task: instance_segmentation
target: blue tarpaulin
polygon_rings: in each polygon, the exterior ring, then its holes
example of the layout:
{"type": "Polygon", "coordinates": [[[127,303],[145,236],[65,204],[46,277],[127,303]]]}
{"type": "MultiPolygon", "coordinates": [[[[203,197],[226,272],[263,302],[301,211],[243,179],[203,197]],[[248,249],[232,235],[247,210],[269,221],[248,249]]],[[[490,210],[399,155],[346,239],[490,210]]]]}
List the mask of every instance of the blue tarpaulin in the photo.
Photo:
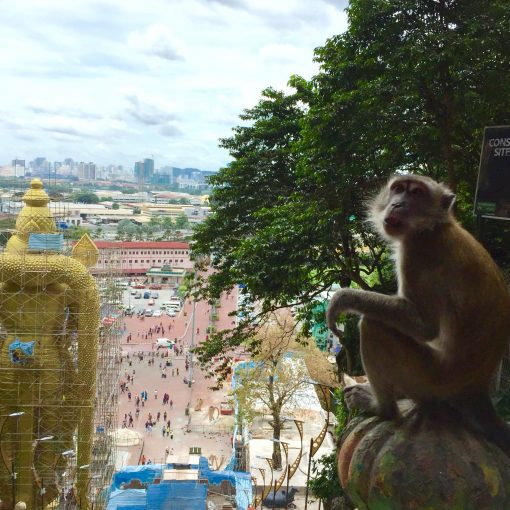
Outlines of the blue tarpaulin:
{"type": "Polygon", "coordinates": [[[55,234],[41,233],[31,233],[29,236],[28,249],[32,251],[52,251],[61,252],[63,248],[63,234],[59,233],[55,234]]]}
{"type": "MultiPolygon", "coordinates": [[[[197,482],[199,481],[160,480],[164,469],[174,467],[174,464],[152,464],[139,466],[127,466],[115,474],[111,489],[110,498],[106,510],[206,510],[207,484],[197,482]],[[146,487],[142,489],[125,489],[134,479],[139,481],[146,487]]],[[[223,481],[229,481],[235,491],[236,497],[236,507],[240,510],[246,510],[252,500],[252,481],[249,473],[230,471],[216,471],[210,470],[206,457],[200,457],[199,464],[191,466],[198,469],[198,479],[207,480],[209,485],[221,486],[223,481]]]]}

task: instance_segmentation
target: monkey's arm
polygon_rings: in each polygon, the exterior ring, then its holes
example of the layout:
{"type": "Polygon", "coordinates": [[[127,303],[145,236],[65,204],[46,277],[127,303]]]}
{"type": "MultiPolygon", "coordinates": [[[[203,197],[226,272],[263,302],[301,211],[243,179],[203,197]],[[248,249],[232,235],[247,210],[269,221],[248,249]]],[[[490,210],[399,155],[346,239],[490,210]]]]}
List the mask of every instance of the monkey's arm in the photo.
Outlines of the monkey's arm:
{"type": "Polygon", "coordinates": [[[429,324],[424,321],[415,305],[407,299],[397,296],[390,296],[374,292],[345,288],[337,291],[330,301],[326,314],[327,325],[338,337],[338,330],[336,326],[336,321],[341,312],[348,312],[363,315],[370,319],[381,322],[418,341],[426,342],[436,338],[438,334],[438,327],[433,324],[429,324]]]}

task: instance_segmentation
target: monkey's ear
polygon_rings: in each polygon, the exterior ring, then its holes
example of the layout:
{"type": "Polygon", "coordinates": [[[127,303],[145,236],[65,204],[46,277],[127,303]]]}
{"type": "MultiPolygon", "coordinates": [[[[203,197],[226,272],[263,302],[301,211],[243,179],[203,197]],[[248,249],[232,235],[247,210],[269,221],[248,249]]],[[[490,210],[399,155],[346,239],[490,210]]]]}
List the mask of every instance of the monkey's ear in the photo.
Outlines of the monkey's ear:
{"type": "Polygon", "coordinates": [[[455,201],[456,197],[454,193],[449,192],[444,194],[441,198],[441,205],[443,209],[448,210],[451,208],[455,201]]]}

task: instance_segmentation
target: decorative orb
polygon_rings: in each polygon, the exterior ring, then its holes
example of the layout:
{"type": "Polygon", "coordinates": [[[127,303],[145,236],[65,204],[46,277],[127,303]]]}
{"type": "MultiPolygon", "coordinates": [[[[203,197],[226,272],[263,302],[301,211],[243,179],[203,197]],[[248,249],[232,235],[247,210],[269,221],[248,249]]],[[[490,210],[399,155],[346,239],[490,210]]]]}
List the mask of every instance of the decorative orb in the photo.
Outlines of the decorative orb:
{"type": "Polygon", "coordinates": [[[467,428],[461,418],[451,411],[443,409],[432,412],[413,411],[399,422],[383,421],[375,417],[358,417],[350,422],[342,437],[338,452],[338,471],[341,484],[358,510],[510,510],[510,457],[478,433],[467,428]]]}

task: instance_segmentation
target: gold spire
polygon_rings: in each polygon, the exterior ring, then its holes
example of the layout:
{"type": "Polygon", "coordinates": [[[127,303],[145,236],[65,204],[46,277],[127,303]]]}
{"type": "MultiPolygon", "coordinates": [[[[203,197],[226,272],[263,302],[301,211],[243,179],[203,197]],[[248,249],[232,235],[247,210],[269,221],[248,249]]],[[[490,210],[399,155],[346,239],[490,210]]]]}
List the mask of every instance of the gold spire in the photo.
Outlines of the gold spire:
{"type": "Polygon", "coordinates": [[[27,251],[29,237],[31,233],[56,233],[57,231],[54,217],[48,206],[50,200],[48,195],[43,189],[43,183],[39,178],[35,178],[31,182],[30,188],[25,194],[22,199],[26,204],[19,213],[16,223],[16,233],[9,240],[6,246],[6,251],[19,253],[27,251]]]}

